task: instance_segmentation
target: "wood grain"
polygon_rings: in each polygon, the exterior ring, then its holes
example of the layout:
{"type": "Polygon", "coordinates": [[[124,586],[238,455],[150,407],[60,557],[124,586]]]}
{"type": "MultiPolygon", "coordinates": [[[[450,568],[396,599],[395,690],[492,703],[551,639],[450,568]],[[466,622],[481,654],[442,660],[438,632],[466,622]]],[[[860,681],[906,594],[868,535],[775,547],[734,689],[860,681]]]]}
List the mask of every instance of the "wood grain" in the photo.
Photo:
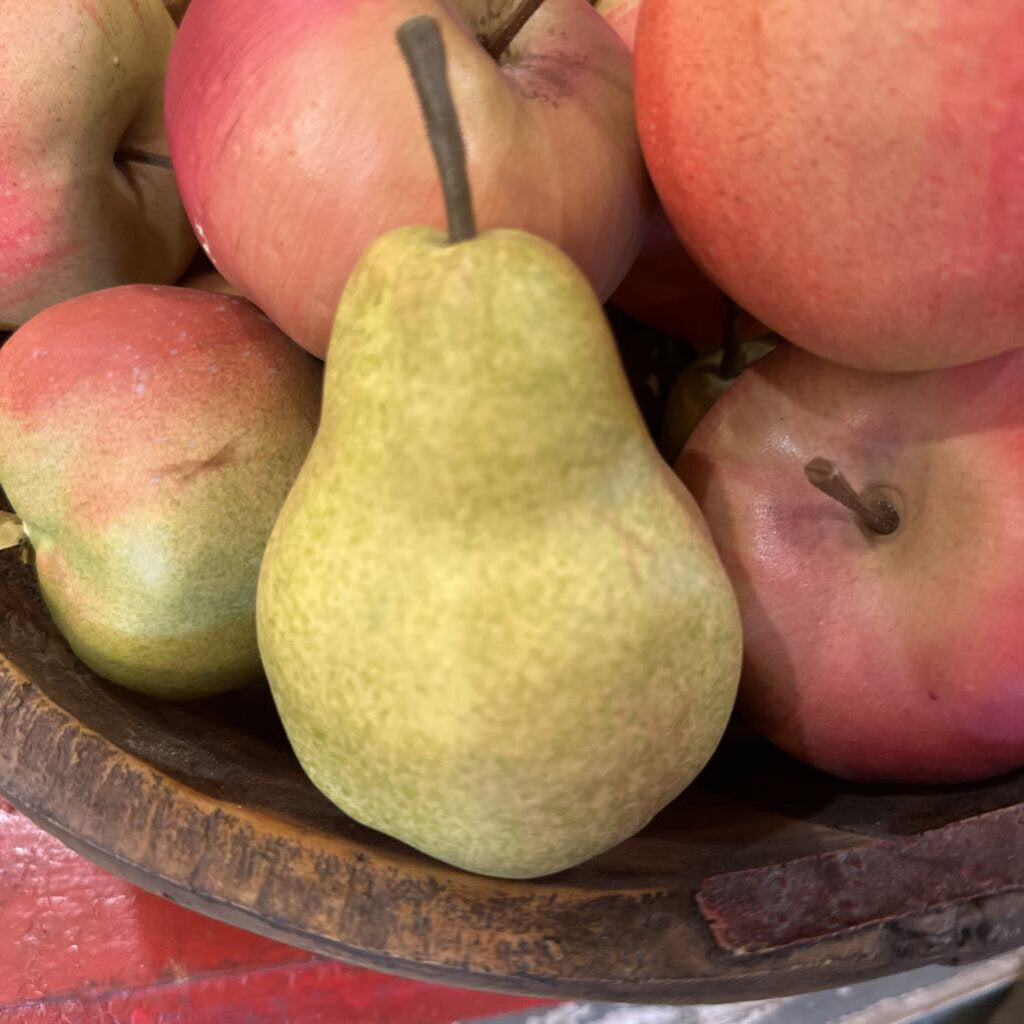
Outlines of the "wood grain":
{"type": "Polygon", "coordinates": [[[9,553],[0,555],[0,791],[29,816],[87,858],[153,892],[232,924],[352,963],[449,984],[540,996],[636,1002],[713,1002],[783,995],[843,984],[934,962],[967,962],[1024,945],[1024,880],[1021,876],[1024,771],[976,786],[905,790],[842,783],[798,766],[737,728],[699,781],[634,838],[572,871],[530,882],[485,879],[449,868],[345,818],[308,783],[288,748],[265,686],[204,703],[162,704],[105,684],[78,662],[51,624],[28,569],[9,553]],[[804,886],[804,898],[764,894],[780,871],[804,886]],[[935,898],[907,901],[908,885],[935,898]],[[794,917],[798,925],[778,927],[778,913],[794,917]]]}

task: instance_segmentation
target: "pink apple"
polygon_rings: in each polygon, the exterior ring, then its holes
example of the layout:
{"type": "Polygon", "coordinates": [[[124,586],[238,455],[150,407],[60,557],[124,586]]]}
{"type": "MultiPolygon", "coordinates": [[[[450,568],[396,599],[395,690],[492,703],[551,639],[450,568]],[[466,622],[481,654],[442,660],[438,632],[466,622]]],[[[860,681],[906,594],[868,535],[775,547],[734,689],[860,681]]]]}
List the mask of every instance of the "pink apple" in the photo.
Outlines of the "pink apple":
{"type": "Polygon", "coordinates": [[[196,233],[216,267],[305,348],[323,356],[342,287],[366,244],[389,229],[405,224],[445,224],[440,188],[415,93],[393,33],[408,16],[431,13],[440,21],[465,140],[479,227],[519,227],[553,240],[579,263],[602,298],[612,293],[633,261],[654,202],[636,137],[630,54],[586,0],[549,0],[526,22],[499,63],[488,54],[475,33],[489,34],[515,4],[472,0],[261,0],[191,0],[170,64],[166,108],[171,147],[185,202],[196,233]]]}
{"type": "Polygon", "coordinates": [[[676,466],[704,513],[739,600],[744,626],[745,662],[739,708],[748,720],[784,750],[830,773],[857,780],[937,783],[979,779],[1024,766],[1024,352],[1009,353],[962,367],[915,373],[884,373],[849,369],[784,344],[749,368],[698,424],[676,466]],[[817,457],[832,461],[867,505],[883,512],[887,501],[899,515],[896,532],[881,534],[863,525],[859,516],[810,485],[804,467],[817,457]]]}
{"type": "Polygon", "coordinates": [[[727,0],[704,5],[675,0],[643,0],[636,33],[636,88],[639,132],[654,183],[675,228],[698,263],[737,302],[786,338],[827,358],[865,368],[904,370],[935,368],[988,357],[1024,344],[1024,6],[1020,0],[992,0],[984,5],[933,0],[822,3],[818,0],[779,0],[768,8],[758,0],[727,0]]]}
{"type": "Polygon", "coordinates": [[[0,32],[0,252],[0,326],[15,326],[54,302],[92,290],[132,281],[173,282],[197,250],[170,168],[140,162],[147,154],[167,156],[163,119],[163,80],[176,29],[161,0],[48,0],[44,3],[5,4],[0,32]]]}

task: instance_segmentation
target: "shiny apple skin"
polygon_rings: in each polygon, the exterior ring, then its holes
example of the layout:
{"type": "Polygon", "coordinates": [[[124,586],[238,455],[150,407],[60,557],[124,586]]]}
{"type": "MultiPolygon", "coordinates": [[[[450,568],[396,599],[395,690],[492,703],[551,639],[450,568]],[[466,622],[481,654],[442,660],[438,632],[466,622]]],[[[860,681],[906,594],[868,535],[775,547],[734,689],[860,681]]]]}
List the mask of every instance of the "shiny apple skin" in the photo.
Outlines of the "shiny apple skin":
{"type": "Polygon", "coordinates": [[[803,761],[846,779],[877,782],[950,783],[983,779],[1024,765],[1024,386],[1024,352],[1014,352],[966,366],[922,373],[888,374],[848,369],[788,345],[781,346],[748,369],[696,427],[675,467],[703,510],[738,597],[744,626],[745,662],[739,707],[743,716],[773,742],[803,761]],[[871,535],[847,510],[808,484],[802,467],[816,455],[834,460],[857,490],[880,488],[901,512],[901,527],[890,536],[871,535]]]}

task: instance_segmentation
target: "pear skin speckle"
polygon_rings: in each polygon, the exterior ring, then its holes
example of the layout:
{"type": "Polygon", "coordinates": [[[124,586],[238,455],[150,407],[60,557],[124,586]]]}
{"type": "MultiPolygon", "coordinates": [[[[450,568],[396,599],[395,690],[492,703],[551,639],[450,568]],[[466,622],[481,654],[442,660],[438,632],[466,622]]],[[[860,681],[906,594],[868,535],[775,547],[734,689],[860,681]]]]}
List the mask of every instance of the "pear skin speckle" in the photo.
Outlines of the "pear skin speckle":
{"type": "Polygon", "coordinates": [[[628,838],[690,783],[717,746],[734,703],[741,658],[740,625],[734,596],[694,501],[657,454],[629,391],[603,311],[579,270],[553,245],[518,231],[494,231],[453,247],[429,229],[409,228],[387,234],[366,252],[339,305],[326,368],[323,416],[316,440],[276,523],[263,563],[257,597],[257,638],[273,693],[293,746],[313,782],[349,815],[446,862],[489,876],[534,877],[569,868],[628,838]]]}

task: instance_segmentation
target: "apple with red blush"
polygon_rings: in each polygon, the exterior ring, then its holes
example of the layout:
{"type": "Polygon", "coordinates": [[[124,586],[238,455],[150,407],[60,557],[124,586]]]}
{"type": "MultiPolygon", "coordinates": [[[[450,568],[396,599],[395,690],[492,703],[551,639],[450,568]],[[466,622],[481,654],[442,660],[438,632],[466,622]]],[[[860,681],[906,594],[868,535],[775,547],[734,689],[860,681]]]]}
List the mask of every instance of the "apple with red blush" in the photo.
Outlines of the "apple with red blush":
{"type": "Polygon", "coordinates": [[[579,264],[602,299],[614,291],[633,262],[655,201],[636,137],[630,52],[586,0],[425,0],[261,0],[192,0],[175,45],[167,80],[166,113],[174,165],[194,231],[217,269],[304,347],[322,357],[343,285],[367,242],[393,228],[413,222],[444,227],[444,207],[433,159],[392,33],[409,15],[432,14],[440,23],[465,140],[480,227],[522,228],[556,243],[579,264]]]}
{"type": "Polygon", "coordinates": [[[48,308],[27,322],[0,348],[0,484],[17,514],[32,555],[44,599],[56,623],[78,657],[104,678],[155,697],[187,699],[209,696],[262,678],[255,631],[255,594],[260,561],[272,525],[311,444],[319,416],[321,366],[243,298],[166,286],[129,285],[89,293],[48,308]]]}
{"type": "Polygon", "coordinates": [[[49,0],[45,3],[6,5],[0,35],[0,108],[3,112],[0,150],[0,329],[12,329],[46,307],[70,297],[125,282],[171,282],[178,278],[196,251],[196,241],[188,224],[170,165],[163,118],[164,78],[176,28],[161,0],[90,0],[49,0]]]}
{"type": "Polygon", "coordinates": [[[1024,340],[1024,73],[1024,10],[1019,0],[972,4],[927,0],[895,5],[884,0],[839,4],[808,0],[779,0],[767,8],[758,0],[725,0],[703,5],[674,0],[643,0],[636,28],[635,65],[638,130],[654,184],[677,234],[706,273],[743,307],[790,341],[835,361],[872,370],[922,370],[976,361],[1020,346],[1024,340]]]}
{"type": "Polygon", "coordinates": [[[748,368],[697,425],[675,467],[701,507],[737,595],[743,620],[745,661],[738,708],[763,735],[797,758],[843,778],[873,782],[952,783],[986,778],[1024,765],[1024,446],[1024,350],[953,368],[911,373],[884,373],[849,368],[783,344],[748,368]]]}

